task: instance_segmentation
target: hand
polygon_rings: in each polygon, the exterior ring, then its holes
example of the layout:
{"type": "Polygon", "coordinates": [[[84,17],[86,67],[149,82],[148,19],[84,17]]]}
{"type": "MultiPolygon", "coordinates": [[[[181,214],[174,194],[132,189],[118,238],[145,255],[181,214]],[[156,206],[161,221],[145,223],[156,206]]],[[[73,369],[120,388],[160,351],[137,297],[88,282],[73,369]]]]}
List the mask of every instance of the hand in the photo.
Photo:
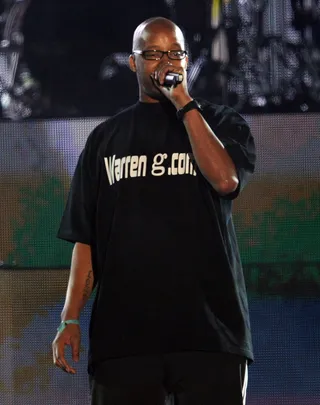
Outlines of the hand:
{"type": "Polygon", "coordinates": [[[185,105],[192,99],[189,94],[187,87],[187,77],[186,70],[182,67],[178,67],[169,62],[164,62],[158,66],[156,71],[151,75],[153,82],[158,89],[174,104],[177,109],[181,108],[185,105]],[[183,81],[175,87],[173,86],[169,88],[164,86],[165,78],[168,72],[178,73],[183,75],[183,81]]]}
{"type": "Polygon", "coordinates": [[[65,345],[70,345],[72,350],[72,358],[75,362],[79,362],[79,353],[81,337],[80,336],[80,329],[79,325],[73,324],[68,324],[62,332],[58,332],[52,344],[53,357],[53,361],[56,366],[60,368],[64,371],[71,374],[75,374],[76,370],[68,364],[65,358],[65,345]]]}

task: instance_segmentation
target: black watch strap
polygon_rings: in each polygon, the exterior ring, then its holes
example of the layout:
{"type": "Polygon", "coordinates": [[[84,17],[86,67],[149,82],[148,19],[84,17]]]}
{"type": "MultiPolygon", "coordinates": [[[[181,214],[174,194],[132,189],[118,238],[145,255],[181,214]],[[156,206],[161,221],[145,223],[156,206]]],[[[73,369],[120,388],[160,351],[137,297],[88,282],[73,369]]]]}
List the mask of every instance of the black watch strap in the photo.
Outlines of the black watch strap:
{"type": "Polygon", "coordinates": [[[183,108],[179,109],[176,113],[178,119],[182,121],[184,114],[191,110],[196,109],[199,111],[203,110],[202,109],[200,104],[194,99],[193,100],[186,104],[183,108]]]}

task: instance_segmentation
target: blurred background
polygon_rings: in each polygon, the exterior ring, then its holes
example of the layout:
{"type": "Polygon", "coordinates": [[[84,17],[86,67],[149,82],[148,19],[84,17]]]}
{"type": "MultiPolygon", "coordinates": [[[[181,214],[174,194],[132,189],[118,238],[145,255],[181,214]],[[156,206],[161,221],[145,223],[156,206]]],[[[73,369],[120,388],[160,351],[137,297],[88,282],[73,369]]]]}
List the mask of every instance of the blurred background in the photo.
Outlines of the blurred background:
{"type": "Polygon", "coordinates": [[[191,94],[219,104],[228,104],[244,115],[250,125],[257,144],[258,161],[255,175],[234,206],[234,217],[248,289],[256,362],[250,367],[247,405],[320,405],[320,131],[320,1],[314,0],[115,0],[3,0],[0,4],[0,228],[0,405],[75,404],[84,405],[89,403],[86,363],[88,341],[87,332],[91,302],[83,313],[82,322],[83,337],[81,359],[76,377],[66,375],[52,365],[51,342],[58,326],[66,288],[72,245],[55,238],[77,159],[91,130],[106,118],[136,101],[138,92],[135,76],[127,67],[134,28],[145,19],[159,15],[170,18],[180,25],[186,35],[190,60],[188,77],[191,94]]]}

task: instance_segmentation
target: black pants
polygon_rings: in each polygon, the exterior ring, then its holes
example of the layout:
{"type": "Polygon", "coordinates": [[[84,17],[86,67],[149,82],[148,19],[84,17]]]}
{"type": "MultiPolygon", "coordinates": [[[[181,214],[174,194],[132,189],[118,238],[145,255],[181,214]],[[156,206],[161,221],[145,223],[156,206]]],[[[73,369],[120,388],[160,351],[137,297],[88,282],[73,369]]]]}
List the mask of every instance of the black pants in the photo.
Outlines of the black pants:
{"type": "Polygon", "coordinates": [[[246,359],[235,355],[201,352],[185,352],[156,356],[130,357],[107,361],[96,370],[94,378],[90,380],[92,399],[91,405],[216,405],[244,405],[247,385],[247,364],[246,359]]]}

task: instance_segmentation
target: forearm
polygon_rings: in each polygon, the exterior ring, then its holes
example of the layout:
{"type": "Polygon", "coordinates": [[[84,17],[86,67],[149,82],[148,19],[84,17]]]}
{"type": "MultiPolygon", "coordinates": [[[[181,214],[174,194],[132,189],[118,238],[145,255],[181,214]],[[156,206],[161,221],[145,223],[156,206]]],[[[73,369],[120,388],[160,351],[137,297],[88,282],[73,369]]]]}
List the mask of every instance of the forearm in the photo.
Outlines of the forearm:
{"type": "Polygon", "coordinates": [[[227,194],[234,191],[237,188],[238,182],[236,171],[232,160],[223,145],[213,132],[198,110],[191,110],[185,114],[183,121],[187,131],[195,160],[200,170],[204,176],[215,189],[215,190],[221,194],[227,194]]]}
{"type": "Polygon", "coordinates": [[[78,243],[76,243],[73,250],[70,273],[66,296],[64,307],[61,314],[61,320],[74,319],[78,319],[81,311],[90,297],[93,287],[94,280],[92,267],[91,254],[91,249],[89,245],[78,243]]]}
{"type": "MultiPolygon", "coordinates": [[[[237,173],[233,162],[223,145],[211,129],[199,111],[194,109],[187,112],[183,118],[183,122],[187,131],[195,160],[201,172],[215,190],[221,194],[227,194],[235,190],[238,185],[237,173]]],[[[192,98],[186,98],[175,103],[176,108],[180,109],[189,102],[192,98]]]]}

